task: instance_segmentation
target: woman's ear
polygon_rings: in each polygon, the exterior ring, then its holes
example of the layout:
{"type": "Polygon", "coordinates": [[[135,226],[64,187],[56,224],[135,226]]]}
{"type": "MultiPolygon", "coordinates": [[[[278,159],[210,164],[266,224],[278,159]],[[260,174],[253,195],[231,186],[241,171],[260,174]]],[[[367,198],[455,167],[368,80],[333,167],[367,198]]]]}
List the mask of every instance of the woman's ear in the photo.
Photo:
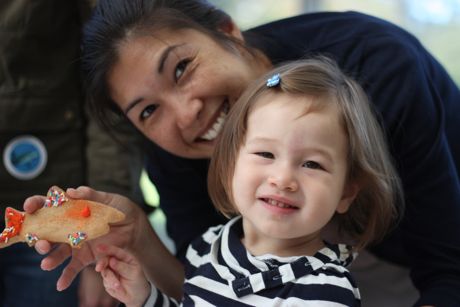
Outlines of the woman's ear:
{"type": "Polygon", "coordinates": [[[346,213],[358,194],[361,188],[359,184],[355,182],[351,183],[349,183],[345,186],[342,197],[340,200],[336,210],[337,213],[342,214],[346,213]]]}
{"type": "Polygon", "coordinates": [[[235,38],[242,41],[244,40],[241,30],[239,28],[229,16],[225,21],[223,21],[219,27],[219,31],[220,31],[227,35],[235,38]]]}

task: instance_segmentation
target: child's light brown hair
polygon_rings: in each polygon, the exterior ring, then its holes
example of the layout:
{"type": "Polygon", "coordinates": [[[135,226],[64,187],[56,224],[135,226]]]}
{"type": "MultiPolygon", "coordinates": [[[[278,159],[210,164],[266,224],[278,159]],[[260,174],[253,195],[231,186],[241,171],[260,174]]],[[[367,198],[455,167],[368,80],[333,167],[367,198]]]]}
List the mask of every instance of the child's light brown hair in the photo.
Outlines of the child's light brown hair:
{"type": "Polygon", "coordinates": [[[380,240],[390,228],[398,215],[397,212],[402,212],[403,200],[400,180],[393,165],[383,132],[373,113],[366,95],[358,83],[344,74],[332,60],[324,57],[291,62],[273,70],[269,73],[251,84],[232,108],[215,147],[208,174],[208,185],[210,196],[217,209],[228,217],[237,215],[233,200],[232,181],[238,153],[245,140],[248,116],[258,102],[263,100],[265,94],[272,93],[315,96],[315,104],[333,103],[338,108],[341,124],[348,138],[348,182],[356,182],[361,189],[346,214],[335,214],[340,231],[355,241],[357,248],[361,248],[373,241],[380,240]],[[271,88],[266,86],[267,79],[278,73],[281,79],[280,84],[271,88]]]}

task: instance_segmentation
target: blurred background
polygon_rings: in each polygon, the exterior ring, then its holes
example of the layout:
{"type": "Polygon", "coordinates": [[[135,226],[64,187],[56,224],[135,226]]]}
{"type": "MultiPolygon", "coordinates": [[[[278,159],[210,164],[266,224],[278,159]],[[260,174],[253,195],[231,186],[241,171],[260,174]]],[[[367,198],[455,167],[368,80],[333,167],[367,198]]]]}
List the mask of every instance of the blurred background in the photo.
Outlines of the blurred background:
{"type": "Polygon", "coordinates": [[[238,25],[244,30],[273,20],[296,15],[306,12],[327,11],[346,11],[350,10],[362,12],[388,20],[407,30],[416,36],[424,45],[445,67],[458,84],[460,84],[460,0],[285,0],[281,1],[275,0],[210,0],[217,6],[223,9],[232,16],[238,25]]]}
{"type": "MultiPolygon", "coordinates": [[[[460,0],[282,0],[208,0],[213,4],[227,12],[235,21],[239,27],[243,30],[275,20],[296,15],[307,12],[328,11],[358,11],[390,21],[405,29],[417,37],[422,43],[444,66],[459,86],[460,84],[460,0]]],[[[141,185],[148,203],[153,206],[157,206],[159,201],[157,193],[144,173],[141,179],[141,185]]],[[[164,230],[164,217],[161,210],[155,210],[151,217],[152,223],[162,238],[166,237],[164,230]]],[[[166,243],[172,249],[172,245],[166,238],[166,243]]]]}

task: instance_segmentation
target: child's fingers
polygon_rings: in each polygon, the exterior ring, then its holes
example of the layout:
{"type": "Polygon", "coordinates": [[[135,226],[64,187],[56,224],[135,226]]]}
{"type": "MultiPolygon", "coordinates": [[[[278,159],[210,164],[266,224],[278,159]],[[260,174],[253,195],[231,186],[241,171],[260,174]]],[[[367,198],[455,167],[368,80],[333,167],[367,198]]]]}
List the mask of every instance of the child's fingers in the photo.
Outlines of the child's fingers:
{"type": "Polygon", "coordinates": [[[137,260],[128,252],[118,247],[113,245],[99,244],[97,249],[99,254],[102,254],[107,256],[111,256],[116,258],[120,261],[125,262],[129,264],[138,264],[137,260]]]}
{"type": "Polygon", "coordinates": [[[119,291],[122,289],[120,281],[114,272],[110,269],[105,269],[101,271],[101,274],[103,278],[103,283],[105,288],[114,290],[119,291]]]}
{"type": "Polygon", "coordinates": [[[104,266],[111,269],[117,274],[123,278],[130,280],[135,279],[139,274],[141,270],[141,266],[137,259],[128,252],[122,249],[112,245],[99,244],[97,248],[99,255],[103,255],[106,256],[100,259],[108,258],[108,263],[102,261],[96,265],[96,270],[103,270],[104,266]]]}
{"type": "Polygon", "coordinates": [[[109,268],[118,273],[122,277],[130,280],[131,279],[136,278],[136,273],[140,270],[136,270],[136,267],[133,265],[119,260],[113,257],[111,257],[108,264],[109,268]]]}
{"type": "Polygon", "coordinates": [[[101,272],[105,269],[107,268],[108,264],[108,257],[103,257],[96,262],[95,269],[96,272],[101,272]]]}

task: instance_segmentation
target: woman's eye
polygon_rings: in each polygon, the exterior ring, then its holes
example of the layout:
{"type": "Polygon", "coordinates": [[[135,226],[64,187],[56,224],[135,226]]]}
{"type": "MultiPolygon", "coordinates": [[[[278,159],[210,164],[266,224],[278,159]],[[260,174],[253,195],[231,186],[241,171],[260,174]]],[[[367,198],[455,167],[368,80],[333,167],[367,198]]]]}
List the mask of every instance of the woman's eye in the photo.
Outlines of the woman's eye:
{"type": "Polygon", "coordinates": [[[312,169],[323,169],[323,168],[319,163],[312,161],[307,161],[302,164],[302,167],[304,167],[312,169]]]}
{"type": "Polygon", "coordinates": [[[154,113],[157,108],[157,105],[148,105],[140,114],[140,120],[142,121],[149,117],[150,115],[154,113]]]}
{"type": "Polygon", "coordinates": [[[174,75],[174,79],[176,83],[180,78],[181,78],[185,71],[190,61],[189,59],[184,59],[179,62],[175,68],[174,75]]]}
{"type": "Polygon", "coordinates": [[[255,154],[264,158],[269,159],[274,159],[274,155],[272,153],[268,152],[256,152],[255,154]]]}

